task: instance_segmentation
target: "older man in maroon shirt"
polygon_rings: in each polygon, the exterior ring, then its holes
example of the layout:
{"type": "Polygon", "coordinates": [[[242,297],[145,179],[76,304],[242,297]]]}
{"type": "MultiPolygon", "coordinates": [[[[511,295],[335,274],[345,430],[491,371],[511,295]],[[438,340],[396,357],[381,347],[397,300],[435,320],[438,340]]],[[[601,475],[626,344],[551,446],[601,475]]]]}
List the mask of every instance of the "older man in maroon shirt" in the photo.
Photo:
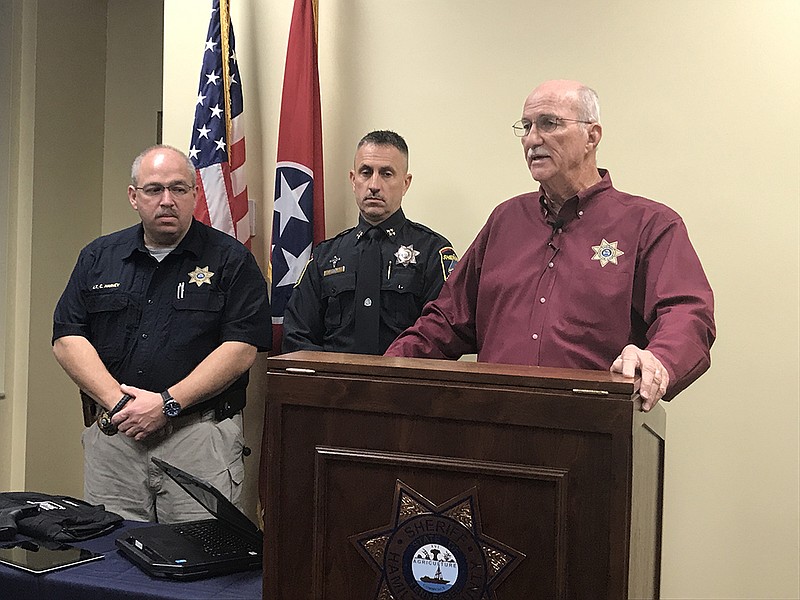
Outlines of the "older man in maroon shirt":
{"type": "Polygon", "coordinates": [[[462,354],[477,353],[478,361],[590,369],[610,369],[628,376],[641,373],[640,394],[646,411],[662,398],[669,401],[710,367],[710,348],[714,340],[713,294],[680,216],[664,205],[614,189],[608,172],[597,168],[596,151],[602,136],[597,93],[576,81],[548,81],[536,88],[525,101],[521,120],[514,125],[531,175],[540,183],[540,191],[515,197],[498,206],[448,279],[438,299],[428,304],[417,322],[388,347],[387,355],[458,359],[462,354]]]}

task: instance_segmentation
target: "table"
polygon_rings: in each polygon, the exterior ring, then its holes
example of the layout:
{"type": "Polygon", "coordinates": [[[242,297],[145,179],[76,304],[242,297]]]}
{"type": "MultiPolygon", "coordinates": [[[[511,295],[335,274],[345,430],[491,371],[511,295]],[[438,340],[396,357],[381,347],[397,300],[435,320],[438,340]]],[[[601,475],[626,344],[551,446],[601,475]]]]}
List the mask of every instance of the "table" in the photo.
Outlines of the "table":
{"type": "Polygon", "coordinates": [[[116,549],[115,540],[128,530],[147,525],[143,523],[126,521],[123,526],[104,536],[72,544],[106,555],[103,559],[40,575],[36,575],[0,564],[0,597],[4,600],[105,600],[111,598],[137,600],[262,600],[262,574],[261,570],[244,572],[194,581],[175,581],[151,577],[134,565],[116,549]]]}

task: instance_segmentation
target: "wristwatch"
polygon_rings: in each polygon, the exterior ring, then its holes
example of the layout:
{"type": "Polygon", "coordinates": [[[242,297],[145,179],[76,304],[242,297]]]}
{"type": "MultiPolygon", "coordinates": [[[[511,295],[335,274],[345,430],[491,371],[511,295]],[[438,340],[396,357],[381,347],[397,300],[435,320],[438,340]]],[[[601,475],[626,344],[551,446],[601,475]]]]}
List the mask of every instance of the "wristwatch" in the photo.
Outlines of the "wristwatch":
{"type": "Polygon", "coordinates": [[[171,396],[168,390],[161,391],[161,395],[164,403],[163,410],[163,414],[169,418],[177,417],[180,413],[182,408],[180,404],[171,396]]]}

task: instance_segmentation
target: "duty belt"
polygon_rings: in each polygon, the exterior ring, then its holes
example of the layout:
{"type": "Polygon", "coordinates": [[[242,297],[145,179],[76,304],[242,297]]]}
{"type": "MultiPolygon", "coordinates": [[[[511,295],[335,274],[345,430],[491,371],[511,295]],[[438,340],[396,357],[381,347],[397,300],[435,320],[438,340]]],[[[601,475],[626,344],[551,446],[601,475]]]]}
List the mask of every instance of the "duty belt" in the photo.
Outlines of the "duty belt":
{"type": "MultiPolygon", "coordinates": [[[[216,421],[221,421],[232,417],[243,409],[246,403],[246,388],[229,389],[207,400],[192,405],[181,411],[180,415],[174,418],[179,419],[183,416],[214,410],[216,421]]],[[[80,389],[84,421],[86,427],[93,425],[101,408],[95,401],[80,389]]]]}

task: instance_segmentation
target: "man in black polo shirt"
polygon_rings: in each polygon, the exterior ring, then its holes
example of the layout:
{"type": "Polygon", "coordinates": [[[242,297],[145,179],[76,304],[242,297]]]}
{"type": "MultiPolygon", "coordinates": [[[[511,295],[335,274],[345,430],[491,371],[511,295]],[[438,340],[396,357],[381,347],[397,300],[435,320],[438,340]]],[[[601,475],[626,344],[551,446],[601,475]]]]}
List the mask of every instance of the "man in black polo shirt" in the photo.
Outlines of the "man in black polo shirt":
{"type": "Polygon", "coordinates": [[[131,519],[170,522],[200,518],[208,514],[149,461],[153,455],[206,479],[238,503],[243,475],[242,416],[249,370],[257,352],[271,347],[270,314],[266,284],[253,255],[236,239],[193,220],[197,191],[194,167],[184,154],[169,146],[154,146],[135,159],[127,198],[142,220],[139,225],[99,238],[84,248],[55,310],[53,342],[56,359],[80,388],[84,398],[99,415],[103,428],[89,425],[82,435],[85,458],[84,492],[86,500],[131,519]],[[112,410],[125,395],[132,397],[116,413],[112,410]]]}
{"type": "Polygon", "coordinates": [[[415,322],[427,302],[436,298],[458,259],[450,241],[425,226],[406,219],[401,202],[411,183],[412,175],[408,171],[408,148],[404,139],[394,131],[381,130],[368,133],[358,143],[350,179],[360,215],[358,225],[318,245],[292,293],[284,317],[283,351],[318,350],[381,355],[399,334],[415,322]]]}

